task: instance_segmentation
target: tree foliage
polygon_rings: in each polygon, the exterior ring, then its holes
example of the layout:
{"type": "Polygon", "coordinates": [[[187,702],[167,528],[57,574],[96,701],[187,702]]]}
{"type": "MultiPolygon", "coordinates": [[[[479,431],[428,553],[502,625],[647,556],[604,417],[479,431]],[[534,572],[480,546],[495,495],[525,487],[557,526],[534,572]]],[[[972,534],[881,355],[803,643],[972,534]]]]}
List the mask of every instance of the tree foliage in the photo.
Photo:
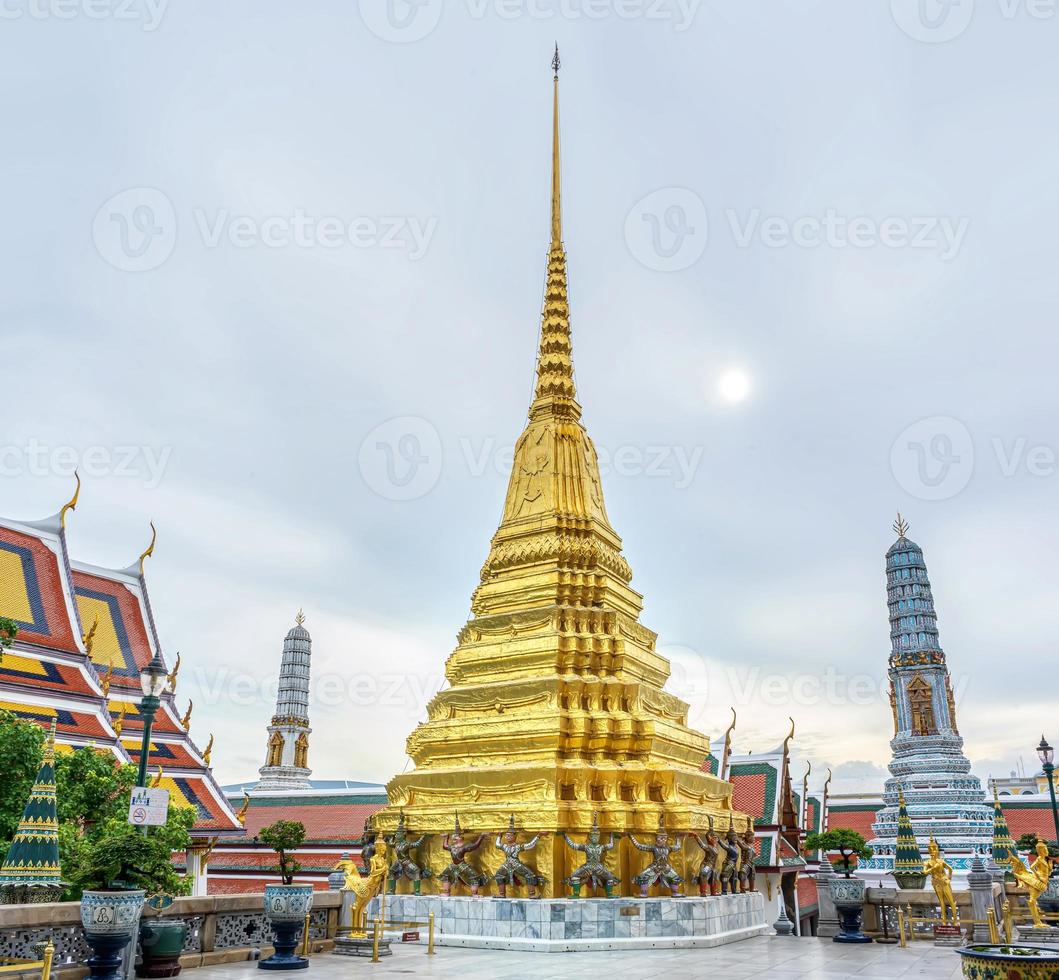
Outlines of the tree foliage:
{"type": "Polygon", "coordinates": [[[9,711],[0,711],[0,844],[6,853],[7,843],[13,837],[41,764],[45,735],[38,725],[19,718],[9,711]]]}
{"type": "Polygon", "coordinates": [[[279,873],[284,884],[289,885],[293,883],[293,876],[301,867],[300,863],[288,855],[287,851],[294,851],[305,841],[305,825],[298,821],[280,820],[262,829],[258,836],[262,843],[276,851],[279,861],[278,865],[274,870],[279,873]]]}
{"type": "Polygon", "coordinates": [[[125,819],[111,819],[99,826],[99,835],[91,839],[81,832],[74,841],[68,864],[64,864],[64,875],[79,889],[95,889],[132,888],[143,889],[149,894],[185,895],[190,889],[190,879],[177,873],[172,863],[172,851],[186,850],[191,841],[188,833],[196,818],[196,811],[189,807],[172,807],[165,826],[148,828],[146,833],[128,824],[125,819]]]}
{"type": "Polygon", "coordinates": [[[869,859],[873,853],[860,833],[847,828],[836,828],[823,833],[813,833],[808,835],[804,843],[805,851],[822,851],[828,854],[840,854],[840,866],[846,877],[851,877],[854,857],[869,859]]]}
{"type": "MultiPolygon", "coordinates": [[[[1016,849],[1021,852],[1028,852],[1033,855],[1037,846],[1038,835],[1032,831],[1021,835],[1015,843],[1016,849]]],[[[1048,841],[1049,852],[1049,856],[1053,858],[1059,857],[1059,847],[1054,842],[1048,841]]]]}
{"type": "Polygon", "coordinates": [[[126,820],[131,790],[136,784],[137,768],[130,764],[120,764],[109,751],[80,750],[68,755],[59,756],[56,761],[57,802],[59,824],[68,822],[86,831],[115,819],[126,820]]]}
{"type": "Polygon", "coordinates": [[[5,617],[0,617],[0,661],[3,657],[3,651],[10,648],[18,632],[18,625],[12,620],[5,617]]]}

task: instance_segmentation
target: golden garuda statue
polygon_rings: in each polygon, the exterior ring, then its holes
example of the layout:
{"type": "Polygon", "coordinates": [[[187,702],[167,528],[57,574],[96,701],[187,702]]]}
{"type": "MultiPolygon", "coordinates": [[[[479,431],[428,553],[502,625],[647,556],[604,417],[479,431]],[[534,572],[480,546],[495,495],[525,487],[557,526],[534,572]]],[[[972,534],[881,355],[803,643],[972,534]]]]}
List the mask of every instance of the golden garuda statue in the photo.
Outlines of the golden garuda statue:
{"type": "Polygon", "coordinates": [[[1040,928],[1045,927],[1046,923],[1042,919],[1038,903],[1039,898],[1047,888],[1052,869],[1048,844],[1038,837],[1035,850],[1037,857],[1029,868],[1016,853],[1012,852],[1009,862],[1016,881],[1028,889],[1028,903],[1034,926],[1040,928]]]}
{"type": "Polygon", "coordinates": [[[364,923],[367,907],[371,900],[381,892],[386,879],[389,861],[386,844],[380,840],[376,845],[375,853],[372,855],[368,875],[362,876],[356,862],[347,858],[337,863],[334,870],[341,870],[346,876],[341,890],[355,892],[355,897],[351,910],[350,935],[357,938],[363,938],[366,934],[364,923]]]}

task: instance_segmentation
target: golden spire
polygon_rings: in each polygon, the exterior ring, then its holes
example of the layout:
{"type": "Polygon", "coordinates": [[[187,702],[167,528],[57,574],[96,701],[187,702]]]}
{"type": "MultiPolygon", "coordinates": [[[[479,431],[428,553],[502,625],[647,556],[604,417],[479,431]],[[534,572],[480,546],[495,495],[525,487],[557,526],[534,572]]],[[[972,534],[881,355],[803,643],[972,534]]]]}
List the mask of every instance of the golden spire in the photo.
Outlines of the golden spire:
{"type": "Polygon", "coordinates": [[[561,66],[558,45],[556,44],[552,66],[554,74],[553,117],[552,196],[551,221],[551,243],[553,247],[562,243],[561,190],[560,138],[559,119],[559,70],[561,66]]]}
{"type": "Polygon", "coordinates": [[[75,474],[76,486],[74,494],[70,501],[63,506],[60,512],[60,524],[61,528],[65,529],[66,517],[67,512],[71,510],[75,510],[77,506],[81,484],[79,474],[75,469],[75,474]]]}
{"type": "Polygon", "coordinates": [[[899,511],[897,514],[897,519],[892,526],[894,531],[898,534],[901,539],[905,538],[910,527],[899,511]]]}
{"type": "Polygon", "coordinates": [[[551,203],[551,238],[541,333],[534,408],[543,403],[553,408],[553,414],[571,415],[580,418],[580,410],[575,401],[565,249],[562,242],[560,133],[559,128],[559,68],[561,64],[557,45],[552,64],[554,73],[553,90],[552,178],[551,203]],[[554,412],[558,399],[566,407],[564,412],[554,412]]]}
{"type": "Polygon", "coordinates": [[[296,626],[301,626],[305,623],[306,618],[302,609],[299,610],[295,618],[296,626]]]}

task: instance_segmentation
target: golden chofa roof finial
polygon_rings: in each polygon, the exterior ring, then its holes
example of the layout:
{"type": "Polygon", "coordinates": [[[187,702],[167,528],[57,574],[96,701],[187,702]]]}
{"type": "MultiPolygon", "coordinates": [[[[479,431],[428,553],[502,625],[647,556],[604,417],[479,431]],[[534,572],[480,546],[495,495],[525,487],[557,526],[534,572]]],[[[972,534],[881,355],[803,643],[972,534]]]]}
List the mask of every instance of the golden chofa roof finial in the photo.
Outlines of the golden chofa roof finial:
{"type": "Polygon", "coordinates": [[[900,538],[905,539],[910,528],[909,524],[903,517],[899,511],[897,514],[897,519],[892,526],[894,531],[898,534],[900,538]]]}
{"type": "Polygon", "coordinates": [[[151,520],[150,525],[152,535],[150,543],[146,550],[140,556],[138,560],[140,577],[143,577],[144,571],[144,563],[147,558],[153,555],[154,550],[157,538],[157,534],[155,526],[151,520]]]}
{"type": "Polygon", "coordinates": [[[76,482],[75,492],[72,497],[62,508],[60,512],[60,527],[65,529],[67,511],[75,510],[78,502],[81,485],[79,474],[76,470],[74,474],[76,482]]]}

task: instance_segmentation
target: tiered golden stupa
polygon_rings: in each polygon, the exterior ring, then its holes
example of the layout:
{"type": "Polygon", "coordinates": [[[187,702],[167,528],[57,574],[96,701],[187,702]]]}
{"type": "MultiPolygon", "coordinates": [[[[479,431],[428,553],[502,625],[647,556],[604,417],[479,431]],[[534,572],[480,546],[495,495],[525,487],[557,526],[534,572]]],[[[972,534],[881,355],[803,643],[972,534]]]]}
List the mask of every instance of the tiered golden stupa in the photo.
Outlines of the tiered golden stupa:
{"type": "MultiPolygon", "coordinates": [[[[541,834],[540,844],[525,856],[546,877],[545,898],[568,894],[561,881],[584,859],[567,848],[562,834],[584,835],[597,812],[603,833],[633,831],[645,839],[656,831],[662,814],[669,832],[704,831],[711,816],[718,830],[746,828],[750,818],[731,809],[732,785],[702,771],[708,752],[708,738],[687,726],[688,704],[662,690],[670,674],[668,661],[655,651],[656,634],[638,622],[643,598],[630,587],[631,570],[605,509],[596,450],[581,421],[582,409],[575,396],[565,253],[561,225],[557,53],[555,68],[551,240],[535,390],[527,427],[518,441],[502,518],[472,600],[472,615],[445,667],[450,686],[430,701],[429,720],[408,736],[407,751],[417,767],[387,784],[390,806],[375,816],[375,829],[392,834],[403,810],[410,835],[431,834],[416,858],[436,874],[449,863],[439,835],[451,831],[456,810],[468,838],[487,831],[491,836],[470,859],[485,872],[494,873],[503,856],[492,844],[513,813],[520,834],[541,834]]],[[[621,894],[634,894],[631,878],[645,867],[646,859],[624,837],[610,854],[610,866],[622,879],[621,894]]],[[[688,879],[699,867],[703,853],[691,842],[672,862],[688,879]]]]}

